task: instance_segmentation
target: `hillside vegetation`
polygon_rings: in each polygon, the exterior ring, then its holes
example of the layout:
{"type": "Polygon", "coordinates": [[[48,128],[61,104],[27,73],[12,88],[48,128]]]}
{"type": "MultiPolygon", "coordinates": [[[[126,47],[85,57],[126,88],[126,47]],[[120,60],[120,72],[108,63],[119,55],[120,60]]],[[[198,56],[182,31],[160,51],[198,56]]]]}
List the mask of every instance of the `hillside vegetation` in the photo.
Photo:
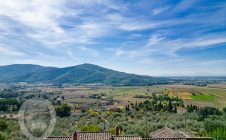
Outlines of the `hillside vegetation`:
{"type": "Polygon", "coordinates": [[[109,85],[145,85],[162,84],[169,83],[169,79],[165,78],[158,78],[147,76],[141,76],[133,74],[129,74],[108,69],[95,65],[89,64],[85,64],[69,67],[62,68],[50,67],[45,67],[37,65],[31,65],[25,64],[17,65],[19,64],[15,65],[11,65],[5,66],[0,67],[0,82],[40,82],[49,83],[47,82],[56,83],[67,83],[84,84],[99,83],[109,85]]]}

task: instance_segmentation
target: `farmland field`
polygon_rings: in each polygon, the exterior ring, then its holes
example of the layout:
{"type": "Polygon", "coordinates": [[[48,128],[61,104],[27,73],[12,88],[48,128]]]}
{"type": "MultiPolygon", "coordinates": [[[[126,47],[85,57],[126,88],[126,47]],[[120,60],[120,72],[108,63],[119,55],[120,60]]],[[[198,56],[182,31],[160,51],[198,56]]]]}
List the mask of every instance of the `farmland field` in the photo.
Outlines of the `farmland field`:
{"type": "MultiPolygon", "coordinates": [[[[149,132],[152,132],[167,125],[173,129],[184,130],[184,118],[185,120],[184,108],[188,109],[191,104],[201,108],[206,106],[211,107],[215,107],[223,112],[223,108],[226,107],[226,84],[217,84],[205,86],[195,86],[189,85],[176,84],[172,85],[139,86],[100,86],[90,85],[82,86],[68,85],[60,87],[56,86],[36,86],[25,88],[24,87],[14,90],[2,90],[3,93],[12,92],[11,94],[15,96],[17,92],[21,93],[20,97],[27,99],[29,95],[36,94],[37,91],[50,101],[51,101],[58,113],[62,110],[61,107],[65,105],[70,107],[70,111],[67,117],[57,115],[57,123],[52,135],[55,136],[61,136],[63,135],[68,136],[72,134],[74,130],[87,131],[98,131],[105,129],[110,131],[114,130],[115,126],[120,124],[124,129],[124,134],[129,135],[133,134],[145,136],[145,117],[148,116],[148,128],[149,132]],[[178,102],[178,107],[174,113],[173,107],[169,112],[169,101],[173,104],[178,102]],[[149,107],[153,107],[147,112],[145,107],[149,107]],[[106,123],[106,128],[103,128],[103,122],[106,123]],[[161,103],[161,108],[157,110],[159,106],[161,103]],[[148,106],[141,106],[145,103],[148,106]],[[155,98],[156,100],[155,104],[153,105],[155,98]],[[138,128],[135,131],[134,128],[138,128]]],[[[208,123],[204,119],[200,121],[199,114],[196,109],[194,112],[187,111],[188,132],[196,136],[210,136],[203,133],[203,129],[206,129],[204,124],[208,123]]],[[[8,119],[9,129],[10,129],[8,135],[10,139],[15,135],[14,133],[19,136],[21,140],[25,139],[21,132],[14,130],[19,130],[17,122],[15,121],[18,117],[16,112],[1,112],[0,117],[8,119]]],[[[224,115],[218,115],[219,118],[224,121],[224,115]]],[[[204,116],[209,120],[212,116],[204,116]]]]}
{"type": "MultiPolygon", "coordinates": [[[[224,88],[219,88],[218,85],[211,85],[204,87],[193,86],[183,85],[161,85],[157,86],[146,86],[138,87],[140,86],[134,87],[110,87],[82,88],[83,87],[72,89],[74,88],[70,88],[71,91],[64,92],[62,95],[66,98],[65,102],[71,102],[80,100],[82,102],[91,102],[96,100],[85,98],[93,94],[99,94],[103,93],[107,96],[105,97],[113,98],[117,101],[116,105],[120,106],[128,104],[128,102],[139,102],[145,100],[144,98],[139,98],[139,96],[152,96],[152,94],[160,95],[163,94],[167,94],[170,96],[177,97],[183,100],[187,105],[191,104],[199,106],[210,106],[217,107],[221,108],[226,107],[226,89],[224,88]],[[77,97],[77,99],[75,98],[73,97],[77,97]]],[[[221,84],[220,87],[225,87],[225,85],[221,84]]]]}

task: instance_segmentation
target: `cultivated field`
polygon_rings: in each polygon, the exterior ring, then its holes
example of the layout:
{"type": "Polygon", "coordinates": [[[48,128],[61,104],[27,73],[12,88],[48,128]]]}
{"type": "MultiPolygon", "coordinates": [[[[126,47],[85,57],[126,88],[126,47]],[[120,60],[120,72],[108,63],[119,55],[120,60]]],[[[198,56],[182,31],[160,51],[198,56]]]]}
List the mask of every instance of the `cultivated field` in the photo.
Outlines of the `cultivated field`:
{"type": "Polygon", "coordinates": [[[135,87],[81,87],[73,87],[61,89],[51,89],[54,90],[60,91],[63,93],[59,95],[63,97],[64,95],[65,99],[64,101],[69,103],[78,102],[97,102],[98,100],[87,98],[91,95],[96,94],[104,94],[106,99],[107,98],[111,98],[116,101],[115,105],[122,106],[132,102],[134,103],[143,101],[146,98],[136,98],[139,96],[152,96],[152,94],[167,94],[171,96],[179,97],[179,98],[184,100],[185,104],[189,105],[190,104],[201,106],[210,106],[217,107],[221,108],[226,107],[226,84],[217,84],[213,85],[209,85],[205,87],[194,86],[186,85],[163,85],[157,86],[135,87]]]}

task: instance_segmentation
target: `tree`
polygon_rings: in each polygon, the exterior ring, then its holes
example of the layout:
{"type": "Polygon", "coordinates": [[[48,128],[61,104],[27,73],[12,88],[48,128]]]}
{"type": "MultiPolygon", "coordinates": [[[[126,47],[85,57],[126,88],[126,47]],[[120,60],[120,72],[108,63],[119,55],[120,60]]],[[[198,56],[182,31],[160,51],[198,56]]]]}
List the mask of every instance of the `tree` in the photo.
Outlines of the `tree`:
{"type": "Polygon", "coordinates": [[[6,140],[6,137],[4,133],[0,132],[0,140],[6,140]]]}
{"type": "Polygon", "coordinates": [[[15,99],[0,99],[0,111],[4,111],[3,112],[11,110],[14,111],[20,110],[19,109],[21,105],[21,103],[20,103],[15,99]]]}
{"type": "Polygon", "coordinates": [[[126,105],[126,109],[125,107],[126,111],[130,111],[130,106],[128,105],[126,105]]]}
{"type": "Polygon", "coordinates": [[[5,128],[6,130],[8,126],[7,125],[6,120],[2,119],[0,119],[0,131],[5,131],[5,128]]]}
{"type": "Polygon", "coordinates": [[[173,108],[172,102],[170,100],[167,106],[167,110],[168,112],[172,112],[173,108]]]}
{"type": "Polygon", "coordinates": [[[210,115],[221,115],[222,114],[221,110],[220,112],[218,108],[210,107],[203,107],[205,108],[201,108],[198,110],[199,120],[203,120],[209,116],[210,115]]]}
{"type": "Polygon", "coordinates": [[[224,107],[223,110],[224,113],[226,113],[226,107],[224,107]]]}
{"type": "Polygon", "coordinates": [[[187,106],[187,111],[190,112],[198,111],[198,107],[195,105],[191,105],[193,104],[187,106]]]}
{"type": "Polygon", "coordinates": [[[71,115],[71,107],[66,104],[62,104],[62,105],[56,108],[56,112],[57,116],[62,117],[67,117],[71,115]]]}

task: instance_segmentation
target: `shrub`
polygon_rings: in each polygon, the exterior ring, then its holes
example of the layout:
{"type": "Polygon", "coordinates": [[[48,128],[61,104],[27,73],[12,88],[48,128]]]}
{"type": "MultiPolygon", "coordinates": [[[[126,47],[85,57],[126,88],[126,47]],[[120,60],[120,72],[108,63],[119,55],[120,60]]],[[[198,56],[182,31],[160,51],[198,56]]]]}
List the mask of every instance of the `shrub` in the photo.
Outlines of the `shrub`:
{"type": "Polygon", "coordinates": [[[0,119],[0,131],[5,131],[5,128],[6,130],[8,126],[7,125],[6,120],[2,119],[0,119]]]}
{"type": "Polygon", "coordinates": [[[6,140],[6,137],[4,133],[0,132],[0,140],[6,140]]]}
{"type": "Polygon", "coordinates": [[[62,105],[56,108],[56,112],[57,116],[62,117],[67,117],[71,115],[71,107],[66,104],[62,104],[62,105]]]}
{"type": "Polygon", "coordinates": [[[85,126],[81,126],[80,129],[82,131],[96,132],[100,132],[101,130],[100,126],[98,125],[83,125],[85,126]]]}
{"type": "Polygon", "coordinates": [[[223,110],[224,113],[226,113],[226,107],[224,107],[223,110]]]}

